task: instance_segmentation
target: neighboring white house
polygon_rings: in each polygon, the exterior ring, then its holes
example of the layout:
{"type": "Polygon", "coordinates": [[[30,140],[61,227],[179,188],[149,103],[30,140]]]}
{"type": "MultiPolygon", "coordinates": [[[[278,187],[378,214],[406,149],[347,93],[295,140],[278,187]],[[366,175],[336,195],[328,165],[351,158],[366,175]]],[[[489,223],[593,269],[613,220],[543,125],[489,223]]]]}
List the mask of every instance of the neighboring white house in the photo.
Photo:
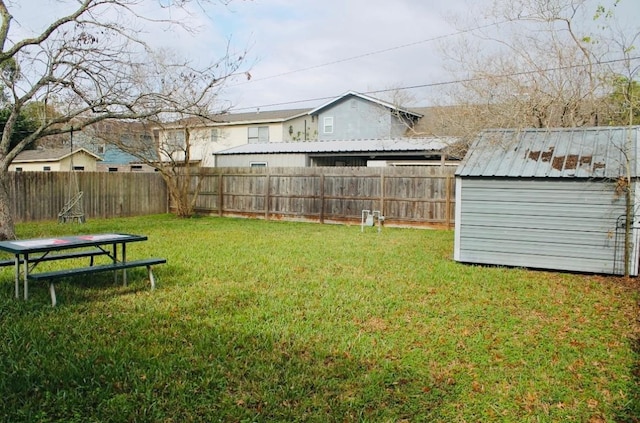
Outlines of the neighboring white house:
{"type": "Polygon", "coordinates": [[[308,109],[290,109],[292,110],[260,111],[248,113],[226,114],[215,116],[212,120],[194,119],[188,119],[166,126],[157,132],[165,161],[170,153],[175,160],[183,160],[185,140],[189,136],[191,162],[199,162],[202,167],[214,167],[212,153],[245,144],[286,142],[295,139],[303,141],[307,136],[316,135],[311,126],[311,117],[307,115],[308,109]]]}
{"type": "Polygon", "coordinates": [[[97,171],[97,162],[102,160],[100,157],[83,148],[79,148],[71,152],[69,148],[54,148],[50,149],[38,149],[21,151],[9,167],[9,171],[69,171],[73,170],[80,171],[97,171]]]}

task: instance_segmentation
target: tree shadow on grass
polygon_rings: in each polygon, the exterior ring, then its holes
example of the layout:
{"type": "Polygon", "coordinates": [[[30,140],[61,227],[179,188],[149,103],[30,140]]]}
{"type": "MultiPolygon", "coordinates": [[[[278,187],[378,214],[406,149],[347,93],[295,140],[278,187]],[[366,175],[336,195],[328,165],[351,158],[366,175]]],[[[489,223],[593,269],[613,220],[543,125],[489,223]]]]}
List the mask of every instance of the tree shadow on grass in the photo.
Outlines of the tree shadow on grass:
{"type": "Polygon", "coordinates": [[[17,317],[12,325],[11,341],[2,347],[0,393],[3,397],[5,417],[12,421],[262,421],[425,421],[438,419],[441,404],[455,402],[458,394],[454,385],[425,379],[396,360],[356,354],[312,331],[304,335],[298,335],[250,321],[253,306],[259,301],[259,294],[240,292],[215,301],[220,310],[203,309],[195,302],[186,307],[134,312],[122,309],[106,317],[100,309],[93,315],[82,316],[70,309],[61,313],[52,311],[35,316],[17,317]],[[224,313],[237,313],[233,320],[224,320],[224,313]],[[241,321],[243,312],[249,321],[241,321]]]}

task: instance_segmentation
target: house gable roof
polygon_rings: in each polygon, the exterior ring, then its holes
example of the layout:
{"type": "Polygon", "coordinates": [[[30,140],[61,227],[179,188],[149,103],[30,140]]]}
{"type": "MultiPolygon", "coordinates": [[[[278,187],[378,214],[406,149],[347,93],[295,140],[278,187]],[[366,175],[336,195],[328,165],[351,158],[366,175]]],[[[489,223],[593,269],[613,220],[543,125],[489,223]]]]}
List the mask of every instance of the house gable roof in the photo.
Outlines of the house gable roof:
{"type": "Polygon", "coordinates": [[[482,131],[474,141],[456,172],[457,176],[559,178],[617,178],[626,174],[626,147],[629,146],[631,161],[631,177],[637,177],[640,173],[638,165],[638,142],[640,126],[633,127],[599,127],[577,128],[535,129],[499,129],[482,131]]]}
{"type": "Polygon", "coordinates": [[[60,161],[67,157],[81,153],[87,154],[99,161],[103,159],[84,148],[79,148],[71,152],[69,148],[52,148],[50,149],[45,149],[25,150],[18,154],[13,163],[44,162],[60,161]]]}
{"type": "Polygon", "coordinates": [[[299,153],[304,154],[353,153],[408,152],[440,152],[453,143],[454,139],[428,138],[419,138],[413,139],[403,138],[401,139],[384,139],[356,140],[299,142],[287,142],[247,144],[213,153],[217,155],[250,154],[294,154],[299,153]]]}
{"type": "Polygon", "coordinates": [[[216,116],[214,120],[226,123],[255,122],[281,122],[303,116],[309,113],[309,108],[305,109],[268,110],[266,111],[256,110],[255,112],[235,113],[224,114],[216,116]]]}
{"type": "Polygon", "coordinates": [[[186,126],[195,127],[211,127],[235,125],[265,124],[270,123],[279,123],[304,116],[308,114],[309,108],[305,109],[268,110],[266,111],[257,110],[253,112],[237,113],[225,113],[212,116],[210,118],[198,117],[192,117],[184,119],[165,125],[165,129],[181,129],[186,126]]]}
{"type": "Polygon", "coordinates": [[[363,100],[374,103],[381,106],[391,110],[394,110],[400,113],[412,116],[416,118],[420,118],[424,116],[419,113],[406,109],[398,107],[398,106],[372,97],[352,91],[348,91],[348,92],[340,96],[313,109],[308,112],[309,115],[316,115],[321,111],[334,105],[350,97],[357,97],[363,100]]]}

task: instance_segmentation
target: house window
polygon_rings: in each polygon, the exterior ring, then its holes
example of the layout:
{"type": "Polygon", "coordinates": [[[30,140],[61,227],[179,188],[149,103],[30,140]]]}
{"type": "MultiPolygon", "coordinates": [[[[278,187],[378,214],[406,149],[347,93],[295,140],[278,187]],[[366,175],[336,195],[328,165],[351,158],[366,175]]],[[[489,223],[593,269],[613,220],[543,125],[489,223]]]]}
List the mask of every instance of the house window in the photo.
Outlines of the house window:
{"type": "Polygon", "coordinates": [[[210,134],[211,142],[218,142],[219,138],[219,129],[217,128],[212,128],[210,134]]]}
{"type": "Polygon", "coordinates": [[[153,147],[153,137],[150,135],[146,134],[142,134],[141,136],[140,134],[140,140],[143,146],[144,145],[146,147],[153,147]]]}
{"type": "Polygon", "coordinates": [[[134,145],[134,140],[132,135],[130,134],[123,134],[121,135],[120,136],[120,143],[125,146],[130,146],[134,145]]]}
{"type": "Polygon", "coordinates": [[[142,171],[142,165],[132,165],[130,168],[132,172],[141,171],[142,171]]]}
{"type": "Polygon", "coordinates": [[[332,134],[334,130],[334,118],[332,117],[325,117],[323,123],[323,133],[326,134],[332,134]]]}
{"type": "Polygon", "coordinates": [[[43,171],[48,172],[46,171],[51,171],[51,167],[49,166],[44,166],[43,169],[43,171]]]}
{"type": "Polygon", "coordinates": [[[109,167],[108,170],[108,172],[118,172],[118,168],[116,167],[109,167]]]}
{"type": "Polygon", "coordinates": [[[250,162],[250,167],[267,167],[267,162],[250,162]]]}
{"type": "Polygon", "coordinates": [[[83,166],[74,166],[73,169],[75,171],[84,171],[85,169],[85,167],[83,166]]]}
{"type": "Polygon", "coordinates": [[[166,141],[166,145],[165,147],[170,154],[176,151],[181,151],[184,149],[186,136],[184,130],[172,130],[167,133],[166,141]]]}
{"type": "Polygon", "coordinates": [[[248,143],[269,143],[269,126],[256,126],[254,127],[248,127],[248,143]]]}
{"type": "Polygon", "coordinates": [[[23,168],[21,167],[16,167],[15,171],[18,172],[22,172],[23,170],[23,168]]]}

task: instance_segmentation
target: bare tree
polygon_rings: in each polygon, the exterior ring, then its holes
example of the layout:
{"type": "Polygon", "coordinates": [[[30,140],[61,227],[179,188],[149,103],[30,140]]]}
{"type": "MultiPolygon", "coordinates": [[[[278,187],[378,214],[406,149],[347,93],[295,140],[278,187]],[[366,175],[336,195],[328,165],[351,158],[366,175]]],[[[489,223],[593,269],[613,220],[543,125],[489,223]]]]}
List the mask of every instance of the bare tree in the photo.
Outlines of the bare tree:
{"type": "MultiPolygon", "coordinates": [[[[158,56],[143,38],[143,26],[153,24],[186,26],[186,22],[180,22],[170,19],[160,20],[148,18],[137,12],[143,3],[139,0],[86,0],[68,1],[75,9],[67,15],[55,19],[38,34],[22,39],[14,28],[10,9],[15,5],[8,0],[0,0],[0,62],[3,66],[0,76],[4,91],[4,107],[11,111],[0,140],[0,239],[15,238],[13,218],[11,214],[8,181],[8,166],[25,146],[42,137],[70,132],[107,119],[128,119],[160,121],[186,115],[203,115],[209,113],[222,82],[236,72],[243,61],[245,54],[223,51],[221,61],[195,69],[188,62],[164,55],[158,56]],[[55,103],[56,115],[43,118],[35,132],[13,147],[9,143],[19,113],[34,100],[46,105],[55,103]]],[[[185,7],[190,0],[158,1],[158,6],[185,7]]]]}
{"type": "Polygon", "coordinates": [[[184,217],[193,216],[199,192],[201,180],[198,176],[203,168],[203,162],[208,154],[213,141],[211,136],[205,139],[202,134],[217,130],[212,128],[202,129],[210,121],[210,117],[189,117],[175,121],[170,122],[146,121],[142,123],[134,122],[120,122],[117,128],[104,132],[96,128],[88,128],[87,132],[93,140],[99,140],[135,157],[138,162],[156,170],[165,180],[172,206],[177,216],[184,217]]]}
{"type": "MultiPolygon", "coordinates": [[[[203,78],[200,72],[185,65],[177,66],[169,59],[177,57],[175,52],[159,51],[153,58],[153,68],[141,68],[138,81],[140,91],[162,93],[177,107],[138,119],[142,126],[134,133],[130,132],[131,125],[120,125],[116,130],[109,133],[94,131],[94,136],[137,158],[141,162],[153,168],[161,174],[167,185],[170,199],[177,215],[181,217],[189,217],[194,213],[195,205],[198,196],[199,184],[193,186],[192,175],[197,175],[201,170],[202,161],[208,153],[208,148],[217,141],[211,137],[203,138],[203,133],[209,134],[215,129],[207,128],[207,124],[215,122],[215,118],[229,109],[215,101],[221,81],[210,81],[203,78]]],[[[230,62],[228,52],[221,61],[210,66],[224,76],[236,74],[242,61],[241,57],[230,62]]]]}
{"type": "MultiPolygon", "coordinates": [[[[621,31],[614,10],[621,0],[610,0],[605,5],[586,0],[494,0],[483,16],[485,21],[476,21],[471,25],[478,29],[464,33],[474,37],[465,37],[455,45],[446,45],[446,53],[460,82],[450,86],[447,93],[460,112],[472,110],[476,113],[465,113],[465,119],[458,113],[452,113],[447,117],[453,126],[457,121],[461,132],[467,132],[469,141],[480,130],[488,128],[559,127],[593,126],[626,121],[615,115],[615,109],[628,111],[628,124],[633,123],[634,92],[638,58],[630,56],[639,35],[637,27],[621,31]],[[618,104],[612,104],[612,95],[618,90],[618,104]]],[[[625,229],[625,275],[629,274],[632,242],[633,202],[632,165],[636,159],[629,130],[629,137],[625,146],[620,147],[626,162],[620,164],[625,173],[616,181],[617,189],[624,193],[626,204],[625,229]]]]}
{"type": "Polygon", "coordinates": [[[442,119],[449,119],[449,126],[459,125],[459,132],[471,139],[479,130],[487,128],[550,127],[568,127],[604,124],[606,111],[604,98],[610,89],[607,76],[611,74],[615,61],[610,52],[611,41],[603,28],[608,25],[597,26],[595,21],[616,19],[608,9],[587,0],[493,0],[491,7],[485,9],[483,14],[475,14],[472,23],[465,23],[466,28],[475,27],[475,31],[466,31],[464,37],[444,46],[443,52],[458,83],[447,86],[444,95],[463,117],[449,109],[442,119]]]}
{"type": "MultiPolygon", "coordinates": [[[[637,123],[640,112],[640,98],[639,85],[636,79],[640,70],[640,65],[635,62],[631,54],[635,49],[634,45],[640,37],[640,32],[630,34],[616,26],[614,30],[617,35],[613,44],[624,59],[620,61],[622,65],[617,72],[612,72],[610,83],[613,88],[609,97],[611,109],[608,115],[611,123],[631,126],[637,123]]],[[[627,278],[630,274],[633,244],[632,240],[633,224],[638,210],[634,210],[634,199],[637,195],[634,191],[635,185],[633,181],[635,163],[637,163],[637,153],[634,149],[631,127],[627,132],[627,137],[623,152],[626,159],[624,164],[625,174],[618,179],[616,187],[622,188],[625,198],[624,273],[627,278]]]]}

